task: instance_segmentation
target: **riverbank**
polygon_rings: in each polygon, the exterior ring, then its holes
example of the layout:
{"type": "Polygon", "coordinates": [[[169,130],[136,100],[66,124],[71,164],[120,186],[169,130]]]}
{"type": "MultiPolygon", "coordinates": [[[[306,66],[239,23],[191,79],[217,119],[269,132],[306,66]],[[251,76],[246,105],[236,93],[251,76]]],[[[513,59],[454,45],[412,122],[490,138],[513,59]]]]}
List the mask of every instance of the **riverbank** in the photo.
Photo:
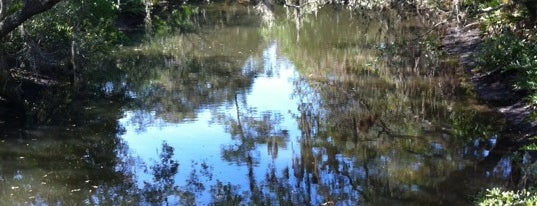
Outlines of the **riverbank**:
{"type": "Polygon", "coordinates": [[[526,101],[527,92],[515,89],[513,85],[517,74],[513,72],[509,73],[492,72],[488,72],[478,69],[476,65],[476,57],[482,38],[479,23],[475,22],[462,27],[453,26],[449,28],[442,40],[444,51],[451,55],[458,56],[460,65],[468,74],[468,80],[473,86],[478,100],[502,114],[505,118],[509,125],[504,132],[509,136],[507,141],[512,146],[518,147],[528,142],[528,138],[537,134],[537,121],[529,121],[532,110],[532,106],[526,101]]]}
{"type": "MultiPolygon", "coordinates": [[[[445,52],[459,58],[459,69],[464,70],[466,77],[464,81],[468,81],[472,86],[478,101],[501,114],[505,118],[507,125],[500,133],[496,146],[490,152],[487,157],[479,162],[480,167],[466,169],[461,173],[466,174],[470,173],[474,175],[467,175],[465,182],[485,182],[489,181],[494,185],[495,178],[491,178],[490,174],[496,172],[498,168],[504,168],[509,171],[502,181],[503,189],[494,188],[499,191],[512,191],[508,194],[514,194],[514,191],[523,191],[526,187],[528,175],[523,173],[524,167],[529,167],[521,162],[521,158],[513,158],[520,149],[522,147],[530,144],[531,137],[537,135],[537,122],[529,120],[533,109],[527,100],[528,93],[517,89],[513,86],[517,78],[517,74],[513,72],[487,72],[478,68],[477,62],[479,57],[477,56],[483,39],[479,23],[472,23],[464,27],[453,26],[448,29],[441,42],[445,52]]],[[[476,205],[476,201],[482,202],[485,201],[483,194],[491,195],[488,191],[493,188],[484,188],[475,184],[469,184],[464,188],[459,188],[477,196],[469,201],[476,205]]],[[[492,196],[488,198],[494,201],[503,199],[501,197],[492,196]]]]}

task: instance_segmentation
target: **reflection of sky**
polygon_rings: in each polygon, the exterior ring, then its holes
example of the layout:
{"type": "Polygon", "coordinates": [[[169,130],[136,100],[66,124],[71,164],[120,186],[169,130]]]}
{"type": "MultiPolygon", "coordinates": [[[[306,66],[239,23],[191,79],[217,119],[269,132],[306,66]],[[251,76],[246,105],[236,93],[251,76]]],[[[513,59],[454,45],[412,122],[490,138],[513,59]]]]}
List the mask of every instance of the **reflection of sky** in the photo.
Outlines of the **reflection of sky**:
{"type": "MultiPolygon", "coordinates": [[[[197,118],[191,121],[182,122],[177,124],[169,123],[152,124],[143,130],[137,130],[138,126],[131,121],[136,111],[125,111],[125,117],[119,121],[126,130],[122,137],[128,145],[133,156],[138,157],[149,167],[158,160],[163,141],[175,148],[175,159],[180,162],[179,171],[175,181],[179,185],[184,185],[190,171],[191,161],[204,162],[213,167],[213,181],[205,185],[207,190],[218,180],[225,183],[240,184],[243,190],[248,190],[248,172],[246,164],[238,165],[226,162],[221,158],[222,147],[232,144],[231,135],[225,131],[226,126],[214,122],[213,113],[217,111],[231,117],[236,118],[236,107],[221,106],[217,108],[209,108],[198,111],[197,118]]],[[[282,122],[274,127],[289,130],[289,140],[296,140],[299,135],[297,123],[290,113],[295,111],[298,103],[290,98],[294,88],[292,81],[298,75],[290,61],[277,55],[277,45],[273,42],[263,53],[262,62],[257,63],[264,68],[264,73],[256,78],[249,93],[244,97],[238,97],[246,100],[246,105],[239,105],[244,112],[245,107],[254,108],[260,116],[262,112],[271,112],[282,116],[282,122]]],[[[296,144],[288,143],[286,148],[279,148],[277,159],[273,160],[268,153],[266,145],[258,145],[253,154],[259,157],[259,164],[255,169],[256,181],[261,181],[272,164],[276,167],[278,173],[286,167],[291,167],[291,163],[293,151],[299,148],[296,144]]],[[[138,168],[137,174],[139,186],[143,186],[143,181],[151,181],[151,175],[144,172],[143,168],[138,168]]],[[[243,67],[251,67],[256,65],[250,57],[243,67]]],[[[152,115],[148,117],[154,119],[149,122],[160,122],[163,120],[155,120],[156,116],[152,115]]],[[[204,194],[202,198],[209,198],[208,194],[204,194]]],[[[234,105],[231,101],[228,105],[234,105]]]]}

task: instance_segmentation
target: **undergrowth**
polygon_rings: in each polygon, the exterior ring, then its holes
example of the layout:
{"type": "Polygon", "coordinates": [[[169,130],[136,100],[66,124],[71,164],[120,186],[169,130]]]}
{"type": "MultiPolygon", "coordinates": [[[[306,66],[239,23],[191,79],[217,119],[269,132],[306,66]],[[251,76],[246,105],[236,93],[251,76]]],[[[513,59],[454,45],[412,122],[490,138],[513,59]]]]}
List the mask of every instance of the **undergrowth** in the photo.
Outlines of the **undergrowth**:
{"type": "MultiPolygon", "coordinates": [[[[507,0],[480,0],[478,1],[464,1],[468,4],[473,6],[476,10],[477,16],[474,17],[479,20],[482,26],[483,41],[477,55],[476,63],[478,67],[482,72],[498,74],[505,77],[509,74],[515,74],[514,85],[514,89],[526,91],[527,95],[526,100],[534,109],[537,105],[537,30],[535,19],[530,13],[534,13],[535,11],[527,12],[534,7],[528,6],[526,2],[507,0]]],[[[535,189],[537,176],[537,162],[527,154],[534,153],[537,148],[535,144],[523,146],[521,150],[526,151],[520,160],[514,162],[518,162],[521,172],[521,178],[512,183],[518,186],[515,188],[489,188],[477,195],[475,205],[537,205],[537,189],[535,189]]],[[[535,119],[536,115],[535,109],[530,117],[535,119]]]]}
{"type": "Polygon", "coordinates": [[[537,43],[535,23],[528,17],[527,12],[523,6],[516,4],[510,4],[500,9],[482,13],[478,17],[482,24],[482,28],[484,39],[477,57],[477,65],[482,71],[491,73],[495,72],[504,73],[516,73],[517,78],[514,84],[515,89],[528,91],[529,94],[527,99],[533,106],[537,106],[537,43]]]}

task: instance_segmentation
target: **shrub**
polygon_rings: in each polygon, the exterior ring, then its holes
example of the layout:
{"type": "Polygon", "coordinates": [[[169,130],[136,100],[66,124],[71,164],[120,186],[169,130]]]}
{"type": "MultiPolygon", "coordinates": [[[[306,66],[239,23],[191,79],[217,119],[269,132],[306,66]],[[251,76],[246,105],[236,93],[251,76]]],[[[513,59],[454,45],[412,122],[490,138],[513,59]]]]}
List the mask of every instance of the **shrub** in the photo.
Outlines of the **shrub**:
{"type": "Polygon", "coordinates": [[[491,206],[502,205],[506,206],[513,205],[537,205],[537,194],[535,189],[516,191],[518,192],[510,191],[505,191],[499,188],[491,188],[493,189],[488,189],[480,194],[478,196],[476,200],[476,204],[482,206],[491,206]]]}
{"type": "Polygon", "coordinates": [[[518,79],[516,80],[515,87],[519,89],[529,90],[531,103],[537,104],[537,45],[534,41],[516,36],[516,35],[509,31],[504,31],[485,40],[479,53],[477,62],[480,68],[489,72],[502,72],[513,71],[520,74],[518,79]]]}

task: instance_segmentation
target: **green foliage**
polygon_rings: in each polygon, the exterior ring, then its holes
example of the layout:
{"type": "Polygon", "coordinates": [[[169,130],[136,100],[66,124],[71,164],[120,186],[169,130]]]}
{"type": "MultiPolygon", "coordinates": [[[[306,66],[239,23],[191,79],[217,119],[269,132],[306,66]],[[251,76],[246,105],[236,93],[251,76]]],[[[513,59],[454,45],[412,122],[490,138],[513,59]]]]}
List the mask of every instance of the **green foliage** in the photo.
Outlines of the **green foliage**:
{"type": "Polygon", "coordinates": [[[198,13],[198,8],[186,5],[185,5],[173,10],[171,13],[163,15],[158,16],[154,16],[152,20],[153,26],[153,31],[157,36],[161,36],[167,34],[171,32],[192,32],[195,28],[194,24],[191,18],[191,16],[198,13]]]}
{"type": "Polygon", "coordinates": [[[480,194],[478,196],[476,203],[481,206],[506,205],[504,206],[511,205],[537,205],[537,191],[534,189],[518,191],[517,192],[513,191],[505,191],[499,188],[491,188],[493,189],[488,189],[480,194]]]}
{"type": "Polygon", "coordinates": [[[464,0],[463,6],[470,13],[475,15],[476,19],[479,19],[482,23],[482,28],[487,34],[491,34],[497,32],[506,27],[514,28],[515,27],[520,27],[519,23],[523,22],[530,19],[526,8],[521,1],[513,0],[481,0],[477,1],[469,0],[464,0]]]}
{"type": "Polygon", "coordinates": [[[105,55],[119,43],[125,41],[125,36],[114,25],[116,19],[118,14],[118,10],[112,0],[85,0],[81,1],[64,1],[60,3],[53,9],[27,21],[24,25],[24,31],[26,35],[19,37],[15,36],[11,41],[18,45],[24,45],[25,42],[34,42],[33,48],[39,47],[40,54],[28,54],[31,55],[49,55],[40,62],[36,62],[36,67],[45,62],[66,61],[65,59],[72,55],[71,47],[75,44],[76,59],[81,60],[76,64],[86,64],[88,59],[105,55]],[[34,43],[39,41],[39,45],[34,43]]]}
{"type": "Polygon", "coordinates": [[[452,110],[449,114],[449,120],[452,127],[452,133],[455,138],[454,141],[459,143],[463,143],[468,142],[474,138],[484,139],[488,139],[496,135],[497,131],[501,131],[503,128],[503,123],[495,120],[499,118],[491,118],[491,114],[482,113],[466,108],[460,108],[452,110]]]}
{"type": "Polygon", "coordinates": [[[535,41],[519,37],[508,31],[504,31],[485,40],[480,51],[477,64],[483,69],[489,71],[498,71],[502,72],[513,71],[520,74],[515,86],[520,89],[525,89],[531,92],[529,99],[532,103],[537,104],[537,45],[535,41]]]}
{"type": "Polygon", "coordinates": [[[141,0],[125,0],[127,1],[122,1],[120,5],[115,5],[123,12],[140,15],[144,15],[146,11],[145,10],[145,6],[143,1],[141,0]]]}
{"type": "Polygon", "coordinates": [[[481,8],[491,7],[495,7],[501,4],[501,0],[464,0],[463,5],[466,6],[477,6],[481,8]]]}
{"type": "Polygon", "coordinates": [[[537,145],[535,143],[531,143],[533,144],[525,145],[522,147],[521,146],[521,150],[526,151],[537,151],[537,145]]]}
{"type": "Polygon", "coordinates": [[[153,27],[153,31],[155,35],[159,36],[163,36],[171,32],[171,27],[168,25],[166,20],[162,19],[158,16],[154,16],[152,20],[153,27]]]}
{"type": "MultiPolygon", "coordinates": [[[[523,153],[515,152],[512,157],[512,161],[520,166],[521,172],[520,182],[515,183],[524,188],[528,188],[525,186],[529,186],[529,188],[515,191],[496,187],[487,189],[481,192],[476,196],[475,203],[477,205],[483,206],[502,205],[537,205],[537,189],[533,187],[534,185],[535,176],[537,173],[537,162],[533,161],[530,152],[537,151],[537,145],[534,143],[527,145],[520,148],[523,153]]],[[[529,139],[535,139],[533,137],[529,139]]]]}
{"type": "Polygon", "coordinates": [[[19,2],[16,2],[9,6],[8,7],[6,11],[6,15],[5,13],[4,16],[10,15],[21,9],[23,5],[22,1],[17,1],[19,2]]]}
{"type": "Polygon", "coordinates": [[[504,32],[487,39],[482,46],[481,52],[479,56],[479,65],[489,70],[498,70],[498,69],[506,71],[512,70],[521,71],[526,71],[531,72],[537,64],[537,46],[528,40],[519,38],[509,31],[504,32]]]}

